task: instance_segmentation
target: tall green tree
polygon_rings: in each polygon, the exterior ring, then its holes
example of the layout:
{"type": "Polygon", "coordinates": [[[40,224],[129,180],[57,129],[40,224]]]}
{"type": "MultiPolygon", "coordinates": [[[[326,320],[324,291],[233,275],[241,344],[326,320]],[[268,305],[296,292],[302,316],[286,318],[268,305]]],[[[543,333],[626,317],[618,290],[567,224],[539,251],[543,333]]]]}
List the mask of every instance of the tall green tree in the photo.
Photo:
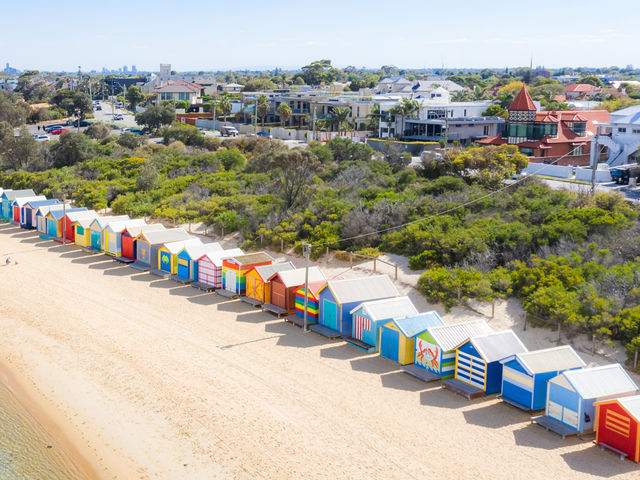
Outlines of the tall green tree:
{"type": "Polygon", "coordinates": [[[224,121],[226,124],[228,114],[231,112],[232,108],[231,100],[228,94],[224,93],[221,96],[217,106],[222,112],[223,114],[224,121]]]}
{"type": "Polygon", "coordinates": [[[337,106],[333,108],[331,115],[334,121],[337,128],[338,133],[342,134],[342,128],[346,123],[351,113],[351,109],[346,106],[337,106]]]}
{"type": "Polygon", "coordinates": [[[292,111],[290,107],[287,103],[283,102],[282,103],[281,102],[276,110],[276,113],[280,116],[281,126],[284,127],[286,123],[292,115],[292,111]]]}
{"type": "Polygon", "coordinates": [[[12,126],[17,127],[24,124],[26,120],[29,108],[29,106],[17,94],[0,90],[0,122],[7,122],[12,126]]]}
{"type": "Polygon", "coordinates": [[[161,104],[159,105],[154,105],[149,107],[143,112],[136,114],[135,118],[137,125],[142,125],[149,129],[154,131],[165,125],[169,125],[176,119],[175,108],[170,104],[161,104]]]}
{"type": "Polygon", "coordinates": [[[60,135],[58,142],[53,143],[50,149],[53,156],[54,167],[58,168],[62,167],[75,165],[92,157],[95,154],[93,142],[85,135],[81,133],[71,132],[65,132],[60,135]]]}
{"type": "Polygon", "coordinates": [[[265,119],[269,111],[270,107],[270,103],[265,94],[263,94],[258,97],[256,104],[257,115],[261,119],[262,129],[264,129],[264,125],[265,119]]]}
{"type": "Polygon", "coordinates": [[[137,105],[145,99],[144,95],[140,87],[136,85],[131,85],[128,89],[126,93],[126,99],[131,105],[131,109],[135,112],[137,105]]]}

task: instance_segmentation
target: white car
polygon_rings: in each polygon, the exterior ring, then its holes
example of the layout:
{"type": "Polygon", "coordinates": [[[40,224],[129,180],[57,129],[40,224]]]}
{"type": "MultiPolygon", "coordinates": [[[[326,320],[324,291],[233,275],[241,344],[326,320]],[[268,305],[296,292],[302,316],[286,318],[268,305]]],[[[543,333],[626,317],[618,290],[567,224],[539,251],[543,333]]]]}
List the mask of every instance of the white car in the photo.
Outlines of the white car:
{"type": "Polygon", "coordinates": [[[45,142],[50,140],[50,136],[45,134],[37,134],[36,136],[35,134],[35,139],[39,142],[45,142]]]}
{"type": "Polygon", "coordinates": [[[126,133],[130,131],[130,128],[122,128],[120,131],[120,133],[121,135],[126,133]]]}

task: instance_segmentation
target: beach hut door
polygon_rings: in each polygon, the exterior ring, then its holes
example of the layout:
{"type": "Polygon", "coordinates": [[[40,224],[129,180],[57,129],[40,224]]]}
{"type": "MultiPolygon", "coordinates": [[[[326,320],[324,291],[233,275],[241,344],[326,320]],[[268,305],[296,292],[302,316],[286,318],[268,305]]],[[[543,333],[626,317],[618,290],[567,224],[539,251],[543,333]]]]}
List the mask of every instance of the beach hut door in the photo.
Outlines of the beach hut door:
{"type": "Polygon", "coordinates": [[[323,312],[322,321],[323,325],[329,328],[334,330],[338,330],[337,319],[338,319],[337,310],[337,305],[329,300],[323,299],[323,312]]]}
{"type": "Polygon", "coordinates": [[[578,415],[576,411],[570,409],[550,400],[549,399],[548,406],[548,415],[553,418],[561,422],[577,429],[578,427],[578,415]]]}
{"type": "Polygon", "coordinates": [[[227,269],[225,275],[225,290],[227,290],[235,293],[236,291],[236,271],[231,269],[227,269]]]}
{"type": "Polygon", "coordinates": [[[185,279],[189,279],[190,277],[190,270],[189,266],[190,264],[189,260],[182,258],[178,258],[177,263],[178,263],[177,272],[178,276],[181,278],[185,279]]]}
{"type": "Polygon", "coordinates": [[[399,332],[396,331],[389,328],[382,328],[381,333],[381,355],[394,361],[398,362],[399,342],[399,332]]]}

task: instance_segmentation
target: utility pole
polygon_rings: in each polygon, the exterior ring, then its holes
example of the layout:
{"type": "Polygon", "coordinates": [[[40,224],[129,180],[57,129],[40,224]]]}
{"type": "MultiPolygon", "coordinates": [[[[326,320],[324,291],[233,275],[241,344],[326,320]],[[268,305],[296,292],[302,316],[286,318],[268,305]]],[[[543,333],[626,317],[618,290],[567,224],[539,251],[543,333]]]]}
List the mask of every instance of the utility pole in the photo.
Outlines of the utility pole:
{"type": "Polygon", "coordinates": [[[216,92],[214,92],[213,102],[212,111],[212,131],[215,132],[216,110],[216,106],[217,102],[216,97],[216,92]]]}
{"type": "Polygon", "coordinates": [[[304,322],[303,331],[308,333],[308,306],[309,284],[309,262],[311,250],[311,245],[305,241],[303,244],[303,254],[305,258],[305,291],[304,314],[304,322]]]}
{"type": "Polygon", "coordinates": [[[594,136],[594,140],[591,146],[590,157],[591,155],[591,166],[592,170],[591,179],[591,195],[595,195],[595,184],[596,172],[598,164],[599,150],[599,137],[601,126],[596,124],[596,135],[594,136]]]}
{"type": "Polygon", "coordinates": [[[312,136],[312,140],[316,140],[316,122],[317,118],[316,113],[316,104],[314,101],[313,106],[312,125],[312,129],[313,133],[312,136]]]}

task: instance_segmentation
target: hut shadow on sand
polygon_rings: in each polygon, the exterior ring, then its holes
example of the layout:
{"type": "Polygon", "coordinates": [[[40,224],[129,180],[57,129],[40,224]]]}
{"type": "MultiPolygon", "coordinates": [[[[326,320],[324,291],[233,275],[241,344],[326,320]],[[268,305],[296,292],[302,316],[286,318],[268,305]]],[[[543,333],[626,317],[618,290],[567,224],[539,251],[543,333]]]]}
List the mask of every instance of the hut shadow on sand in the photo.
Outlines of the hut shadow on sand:
{"type": "Polygon", "coordinates": [[[90,254],[91,255],[80,257],[74,258],[70,261],[73,263],[83,264],[87,265],[101,263],[109,260],[104,257],[105,256],[100,255],[96,255],[90,254]]]}
{"type": "Polygon", "coordinates": [[[406,391],[415,392],[423,391],[428,388],[428,384],[403,372],[391,372],[393,373],[384,374],[380,376],[383,387],[406,391]]]}
{"type": "Polygon", "coordinates": [[[561,455],[567,464],[572,470],[593,476],[603,478],[609,478],[626,474],[637,473],[639,465],[627,460],[622,461],[617,454],[594,447],[590,442],[587,448],[582,450],[565,453],[561,455]]]}
{"type": "MultiPolygon", "coordinates": [[[[184,297],[189,297],[198,296],[199,292],[193,289],[192,287],[183,285],[173,288],[169,290],[170,295],[184,297]]],[[[174,283],[175,286],[175,282],[174,283]]]]}
{"type": "Polygon", "coordinates": [[[351,369],[376,374],[384,374],[399,370],[399,365],[393,361],[377,355],[373,355],[351,361],[351,369]]]}
{"type": "Polygon", "coordinates": [[[130,279],[136,281],[142,281],[151,282],[157,278],[157,277],[145,272],[146,273],[135,274],[130,276],[130,279]]]}
{"type": "Polygon", "coordinates": [[[121,268],[121,265],[116,264],[113,262],[108,258],[101,262],[96,262],[88,266],[89,269],[98,270],[104,270],[102,271],[108,270],[117,269],[121,268]]]}
{"type": "MultiPolygon", "coordinates": [[[[336,342],[336,344],[321,349],[320,354],[321,357],[341,360],[353,360],[359,358],[368,358],[371,356],[363,351],[347,344],[343,342],[336,342]]],[[[331,342],[328,338],[327,341],[331,342]]]]}
{"type": "Polygon", "coordinates": [[[132,272],[131,271],[130,269],[123,265],[117,265],[115,266],[120,268],[115,268],[105,269],[104,271],[104,275],[116,276],[121,277],[130,276],[132,272]]]}
{"type": "MultiPolygon", "coordinates": [[[[520,423],[529,420],[530,416],[525,413],[520,411],[501,402],[493,403],[475,409],[463,411],[463,415],[467,423],[488,428],[496,429],[520,423]]],[[[495,397],[485,397],[485,398],[495,400],[495,397]]]]}
{"type": "Polygon", "coordinates": [[[245,313],[249,313],[255,308],[251,306],[240,301],[235,301],[231,300],[226,302],[220,303],[217,308],[221,311],[230,312],[240,314],[245,313]]]}
{"type": "Polygon", "coordinates": [[[440,382],[433,382],[433,386],[420,393],[420,404],[424,406],[428,406],[440,408],[455,409],[463,408],[471,403],[466,399],[447,390],[441,387],[440,382]]]}
{"type": "Polygon", "coordinates": [[[538,425],[531,423],[527,423],[524,427],[513,432],[514,438],[516,445],[547,450],[552,450],[564,447],[586,442],[575,436],[566,437],[563,440],[560,435],[550,432],[538,425]]]}
{"type": "Polygon", "coordinates": [[[188,302],[189,301],[195,304],[204,305],[215,305],[221,303],[227,299],[225,299],[212,293],[201,293],[194,296],[188,298],[188,302]]]}
{"type": "Polygon", "coordinates": [[[277,320],[276,318],[263,312],[259,310],[255,310],[255,311],[247,313],[237,315],[236,321],[246,323],[250,323],[254,324],[265,323],[277,320]]]}
{"type": "Polygon", "coordinates": [[[300,328],[289,324],[283,321],[266,323],[264,328],[266,332],[280,335],[276,344],[279,346],[301,348],[318,347],[325,344],[326,340],[321,336],[309,333],[305,335],[300,328]]]}

